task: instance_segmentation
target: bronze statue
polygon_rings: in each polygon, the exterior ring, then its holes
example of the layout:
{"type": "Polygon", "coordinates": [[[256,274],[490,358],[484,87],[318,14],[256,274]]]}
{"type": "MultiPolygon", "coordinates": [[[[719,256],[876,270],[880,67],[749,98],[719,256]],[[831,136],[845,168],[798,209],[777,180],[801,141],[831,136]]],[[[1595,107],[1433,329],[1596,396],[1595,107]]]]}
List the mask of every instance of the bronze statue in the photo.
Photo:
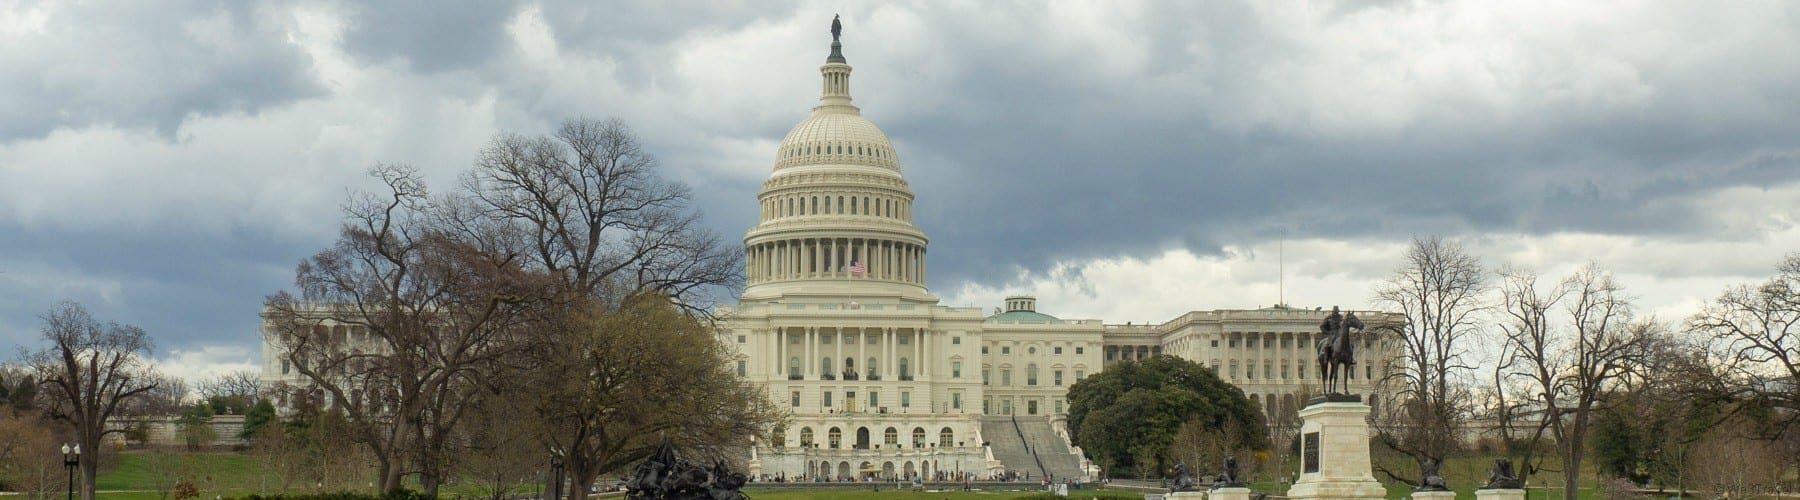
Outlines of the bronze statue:
{"type": "Polygon", "coordinates": [[[1519,489],[1523,487],[1523,481],[1514,473],[1513,465],[1508,457],[1498,457],[1495,462],[1487,483],[1480,489],[1519,489]]]}
{"type": "Polygon", "coordinates": [[[675,455],[671,441],[665,438],[651,455],[638,465],[633,475],[625,482],[628,489],[627,498],[631,500],[746,500],[750,498],[738,490],[749,480],[744,474],[731,472],[723,461],[718,461],[710,468],[680,459],[675,455]]]}
{"type": "Polygon", "coordinates": [[[1212,487],[1214,489],[1243,487],[1245,483],[1240,475],[1238,463],[1235,456],[1226,456],[1223,465],[1223,470],[1216,479],[1212,487]]]}
{"type": "Polygon", "coordinates": [[[1443,477],[1439,474],[1440,464],[1436,459],[1430,457],[1426,457],[1419,463],[1422,471],[1420,484],[1414,491],[1449,491],[1447,484],[1443,477]]]}
{"type": "Polygon", "coordinates": [[[1175,467],[1171,485],[1169,486],[1170,492],[1178,492],[1193,491],[1197,484],[1183,461],[1175,467]]]}
{"type": "Polygon", "coordinates": [[[1318,343],[1318,364],[1325,395],[1348,393],[1349,372],[1355,363],[1354,343],[1350,341],[1350,334],[1363,331],[1364,325],[1352,312],[1346,316],[1340,313],[1339,307],[1334,306],[1331,314],[1320,323],[1322,337],[1318,343]],[[1343,393],[1336,392],[1341,381],[1343,393]]]}
{"type": "Polygon", "coordinates": [[[833,42],[838,42],[841,36],[842,25],[839,19],[839,16],[834,14],[834,18],[831,25],[830,31],[833,37],[833,42]]]}

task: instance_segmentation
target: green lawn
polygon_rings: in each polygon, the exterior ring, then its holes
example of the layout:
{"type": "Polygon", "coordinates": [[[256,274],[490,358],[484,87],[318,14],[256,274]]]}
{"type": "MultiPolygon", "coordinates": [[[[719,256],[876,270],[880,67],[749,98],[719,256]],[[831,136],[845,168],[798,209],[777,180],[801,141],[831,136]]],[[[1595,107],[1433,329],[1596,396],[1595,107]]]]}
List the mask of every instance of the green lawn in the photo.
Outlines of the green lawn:
{"type": "MultiPolygon", "coordinates": [[[[756,500],[889,500],[915,499],[920,500],[1007,500],[1020,499],[1043,495],[1043,491],[922,492],[885,490],[880,492],[865,490],[751,490],[744,491],[756,500]]],[[[1095,490],[1076,490],[1070,492],[1069,499],[1142,499],[1142,493],[1095,490]]]]}
{"type": "Polygon", "coordinates": [[[146,491],[148,496],[138,497],[123,493],[108,496],[109,500],[137,500],[141,498],[161,498],[160,492],[168,490],[177,480],[191,480],[206,494],[250,493],[265,487],[261,465],[247,454],[222,452],[192,453],[161,451],[133,451],[119,454],[111,468],[102,471],[96,481],[98,490],[146,491]]]}

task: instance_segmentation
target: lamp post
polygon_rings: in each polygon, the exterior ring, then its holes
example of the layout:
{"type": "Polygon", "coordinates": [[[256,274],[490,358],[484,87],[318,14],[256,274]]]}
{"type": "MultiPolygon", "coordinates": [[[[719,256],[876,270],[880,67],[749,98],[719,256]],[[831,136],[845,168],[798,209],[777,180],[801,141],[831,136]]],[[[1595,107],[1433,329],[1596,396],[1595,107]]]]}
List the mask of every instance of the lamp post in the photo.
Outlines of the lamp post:
{"type": "Polygon", "coordinates": [[[81,452],[79,443],[65,443],[61,448],[63,459],[63,463],[68,473],[68,499],[73,500],[74,487],[73,476],[75,468],[79,465],[81,452]]]}
{"type": "Polygon", "coordinates": [[[563,479],[563,471],[564,467],[562,450],[555,447],[551,447],[550,468],[549,474],[551,483],[548,488],[549,500],[560,500],[562,497],[563,479]]]}

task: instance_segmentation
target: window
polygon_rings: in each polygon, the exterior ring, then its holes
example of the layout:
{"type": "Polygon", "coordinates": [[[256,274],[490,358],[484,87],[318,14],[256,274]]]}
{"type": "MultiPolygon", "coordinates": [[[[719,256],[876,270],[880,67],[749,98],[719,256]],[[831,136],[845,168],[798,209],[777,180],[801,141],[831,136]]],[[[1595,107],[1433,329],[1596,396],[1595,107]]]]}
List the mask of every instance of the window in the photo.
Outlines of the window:
{"type": "Polygon", "coordinates": [[[1028,354],[1030,354],[1035,355],[1036,351],[1036,347],[1029,347],[1028,350],[1028,354]]]}
{"type": "Polygon", "coordinates": [[[954,446],[954,434],[951,428],[945,426],[940,432],[940,437],[938,446],[941,448],[945,448],[954,446]]]}
{"type": "Polygon", "coordinates": [[[1280,348],[1286,349],[1290,347],[1290,343],[1291,339],[1285,336],[1281,338],[1280,348]]]}
{"type": "Polygon", "coordinates": [[[1281,379],[1289,379],[1289,368],[1288,364],[1284,361],[1281,367],[1281,379]]]}
{"type": "Polygon", "coordinates": [[[952,409],[962,409],[962,393],[958,392],[954,392],[950,395],[952,396],[952,409]]]}
{"type": "Polygon", "coordinates": [[[1010,369],[1002,369],[1001,374],[1001,386],[1012,386],[1012,380],[1011,373],[1010,369]]]}
{"type": "Polygon", "coordinates": [[[903,357],[898,360],[899,375],[903,380],[907,380],[910,376],[908,359],[903,357]]]}
{"type": "Polygon", "coordinates": [[[1027,401],[1027,415],[1034,415],[1038,414],[1038,401],[1034,399],[1027,401]]]}
{"type": "Polygon", "coordinates": [[[960,345],[961,343],[961,337],[959,336],[954,336],[953,335],[952,340],[953,345],[960,345]]]}
{"type": "Polygon", "coordinates": [[[879,399],[879,392],[870,392],[869,395],[868,407],[878,408],[880,404],[879,399]]]}
{"type": "Polygon", "coordinates": [[[925,432],[923,428],[915,428],[912,433],[912,444],[914,448],[922,448],[925,444],[925,432]]]}
{"type": "Polygon", "coordinates": [[[840,448],[842,440],[842,434],[841,430],[835,427],[831,427],[828,431],[829,448],[834,449],[840,448]]]}
{"type": "Polygon", "coordinates": [[[1063,348],[1059,346],[1060,347],[1054,347],[1053,354],[1058,355],[1064,354],[1063,353],[1063,348]]]}
{"type": "Polygon", "coordinates": [[[1373,364],[1365,364],[1365,378],[1370,380],[1374,380],[1373,369],[1374,368],[1373,364]]]}
{"type": "Polygon", "coordinates": [[[983,354],[987,354],[989,353],[988,346],[985,345],[981,347],[981,353],[983,354]]]}
{"type": "Polygon", "coordinates": [[[801,393],[798,391],[791,391],[791,407],[799,407],[801,403],[801,393]]]}
{"type": "Polygon", "coordinates": [[[1232,380],[1238,378],[1238,366],[1237,361],[1234,360],[1230,362],[1229,373],[1232,380]]]}
{"type": "Polygon", "coordinates": [[[1075,348],[1075,354],[1080,355],[1084,354],[1084,347],[1079,346],[1075,348]]]}
{"type": "Polygon", "coordinates": [[[910,392],[903,391],[901,394],[901,400],[900,405],[902,408],[906,408],[910,407],[910,392]]]}
{"type": "Polygon", "coordinates": [[[785,447],[785,429],[777,428],[771,435],[771,445],[776,448],[781,448],[785,447]]]}
{"type": "Polygon", "coordinates": [[[1063,400],[1059,399],[1054,400],[1055,409],[1055,413],[1059,414],[1063,413],[1063,400]]]}
{"type": "Polygon", "coordinates": [[[883,443],[887,446],[898,446],[898,433],[896,428],[892,427],[888,427],[884,432],[883,437],[883,443]]]}
{"type": "Polygon", "coordinates": [[[747,362],[744,360],[738,360],[736,363],[737,370],[737,375],[741,377],[746,376],[746,370],[747,362]]]}
{"type": "Polygon", "coordinates": [[[790,379],[796,379],[801,376],[800,369],[800,358],[794,357],[790,358],[789,369],[789,375],[790,379]]]}
{"type": "Polygon", "coordinates": [[[1265,360],[1264,367],[1264,379],[1273,379],[1273,365],[1269,362],[1265,360]]]}
{"type": "Polygon", "coordinates": [[[1215,348],[1219,346],[1218,340],[1213,338],[1210,342],[1210,347],[1215,348]]]}
{"type": "Polygon", "coordinates": [[[737,338],[737,343],[741,344],[746,343],[747,340],[745,335],[738,335],[737,338]]]}
{"type": "Polygon", "coordinates": [[[1256,372],[1255,367],[1253,362],[1246,362],[1245,372],[1247,380],[1255,380],[1256,376],[1256,372]]]}
{"type": "Polygon", "coordinates": [[[820,335],[821,343],[824,344],[832,344],[832,339],[836,335],[820,335]]]}
{"type": "Polygon", "coordinates": [[[1085,376],[1085,372],[1082,370],[1077,370],[1073,373],[1075,373],[1075,380],[1079,382],[1079,381],[1084,380],[1085,376]]]}
{"type": "Polygon", "coordinates": [[[866,342],[864,343],[872,345],[877,343],[877,335],[864,335],[866,342]]]}
{"type": "Polygon", "coordinates": [[[800,443],[802,448],[811,448],[814,444],[814,431],[809,427],[803,427],[800,436],[800,443]]]}
{"type": "Polygon", "coordinates": [[[1229,348],[1234,348],[1234,349],[1238,347],[1238,339],[1234,337],[1234,338],[1230,339],[1229,344],[1229,348]]]}
{"type": "Polygon", "coordinates": [[[289,360],[283,359],[281,362],[281,373],[285,375],[290,373],[291,368],[289,360]]]}
{"type": "Polygon", "coordinates": [[[1306,377],[1306,363],[1301,363],[1296,366],[1296,378],[1305,379],[1306,377]]]}
{"type": "Polygon", "coordinates": [[[909,344],[910,336],[898,336],[897,339],[899,345],[905,345],[909,344]]]}
{"type": "Polygon", "coordinates": [[[790,335],[789,338],[790,344],[800,344],[800,337],[796,335],[790,335]]]}
{"type": "Polygon", "coordinates": [[[961,371],[962,365],[961,361],[952,361],[952,378],[961,378],[961,371]]]}
{"type": "Polygon", "coordinates": [[[1263,340],[1263,348],[1267,349],[1273,347],[1273,339],[1265,336],[1263,340]]]}
{"type": "Polygon", "coordinates": [[[1038,386],[1037,365],[1033,364],[1028,365],[1026,374],[1027,380],[1026,385],[1031,386],[1038,386]]]}
{"type": "Polygon", "coordinates": [[[1010,346],[1003,346],[1002,349],[1002,354],[1010,354],[1010,346]]]}
{"type": "Polygon", "coordinates": [[[990,379],[990,370],[985,368],[982,371],[982,383],[984,386],[989,385],[990,379]]]}
{"type": "Polygon", "coordinates": [[[823,402],[822,407],[832,407],[833,399],[833,393],[830,391],[823,391],[823,402]]]}
{"type": "Polygon", "coordinates": [[[1054,385],[1059,386],[1063,385],[1063,370],[1054,370],[1053,375],[1054,385]]]}

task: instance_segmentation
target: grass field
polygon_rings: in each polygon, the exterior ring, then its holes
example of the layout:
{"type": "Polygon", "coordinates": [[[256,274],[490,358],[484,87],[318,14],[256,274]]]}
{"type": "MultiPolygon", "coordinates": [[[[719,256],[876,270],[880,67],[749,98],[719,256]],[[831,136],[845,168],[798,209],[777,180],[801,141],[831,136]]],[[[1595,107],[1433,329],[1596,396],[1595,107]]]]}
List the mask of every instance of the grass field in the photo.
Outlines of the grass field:
{"type": "MultiPolygon", "coordinates": [[[[865,490],[757,490],[752,489],[744,491],[756,500],[928,500],[1008,500],[1028,498],[1044,495],[1041,491],[922,492],[885,490],[880,492],[865,490]]],[[[1142,499],[1142,494],[1112,491],[1079,490],[1070,492],[1069,499],[1100,499],[1104,500],[1127,499],[1142,499]]]]}

